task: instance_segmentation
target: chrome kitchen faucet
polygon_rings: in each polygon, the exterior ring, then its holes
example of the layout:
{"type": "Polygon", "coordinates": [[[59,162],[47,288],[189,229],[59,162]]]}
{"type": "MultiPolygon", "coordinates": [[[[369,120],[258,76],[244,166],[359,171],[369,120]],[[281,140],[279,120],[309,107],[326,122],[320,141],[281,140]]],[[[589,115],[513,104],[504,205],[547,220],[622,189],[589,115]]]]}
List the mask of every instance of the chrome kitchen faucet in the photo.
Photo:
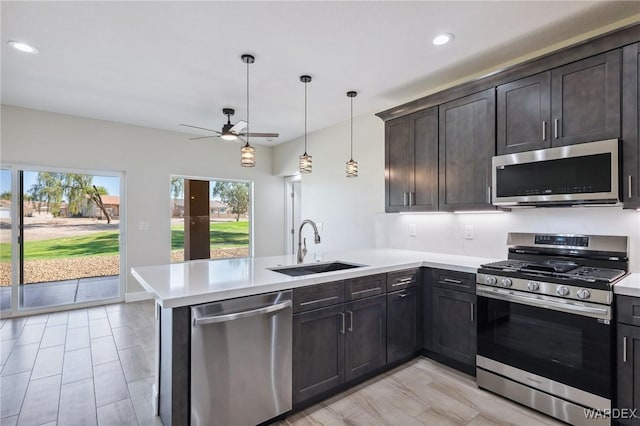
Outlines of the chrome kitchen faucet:
{"type": "Polygon", "coordinates": [[[302,239],[301,234],[303,228],[305,224],[309,224],[313,227],[314,233],[314,240],[315,244],[320,244],[321,240],[316,224],[312,220],[306,219],[301,224],[299,228],[298,237],[298,242],[297,263],[302,263],[307,252],[306,243],[306,238],[302,239]]]}

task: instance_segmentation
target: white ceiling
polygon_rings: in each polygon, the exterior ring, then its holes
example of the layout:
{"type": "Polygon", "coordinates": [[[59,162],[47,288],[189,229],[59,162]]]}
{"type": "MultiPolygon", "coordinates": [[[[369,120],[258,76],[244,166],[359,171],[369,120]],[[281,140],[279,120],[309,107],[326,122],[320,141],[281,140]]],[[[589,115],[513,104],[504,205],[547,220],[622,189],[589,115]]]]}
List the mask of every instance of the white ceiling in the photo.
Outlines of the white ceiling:
{"type": "Polygon", "coordinates": [[[314,77],[308,88],[308,123],[310,132],[346,120],[349,116],[348,90],[357,90],[353,113],[376,112],[417,97],[435,87],[640,12],[639,2],[532,1],[346,2],[22,2],[2,1],[1,103],[182,132],[179,122],[217,129],[223,125],[222,107],[235,107],[235,121],[246,117],[245,65],[240,60],[241,53],[255,54],[256,61],[251,67],[251,131],[279,132],[281,137],[273,141],[253,141],[271,146],[302,135],[304,87],[298,77],[306,73],[314,77]],[[7,40],[25,40],[41,50],[37,55],[23,55],[6,45],[7,40]],[[452,44],[437,47],[430,43],[435,34],[449,31],[457,36],[452,44]]]}

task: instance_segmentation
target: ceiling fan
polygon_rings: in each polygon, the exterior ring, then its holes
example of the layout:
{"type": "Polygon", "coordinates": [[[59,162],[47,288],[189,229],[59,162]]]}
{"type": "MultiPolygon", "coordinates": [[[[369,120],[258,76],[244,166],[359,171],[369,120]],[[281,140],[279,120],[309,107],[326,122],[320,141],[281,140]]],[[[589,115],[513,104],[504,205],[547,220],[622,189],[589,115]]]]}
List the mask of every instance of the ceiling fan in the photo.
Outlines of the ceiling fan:
{"type": "Polygon", "coordinates": [[[245,133],[241,132],[247,127],[247,122],[243,120],[238,121],[235,125],[231,123],[230,118],[235,112],[235,110],[231,108],[223,108],[222,113],[227,116],[227,123],[223,125],[221,131],[218,131],[202,127],[185,124],[180,124],[180,126],[204,130],[216,133],[216,135],[190,138],[189,140],[194,140],[219,137],[225,140],[232,141],[239,139],[243,140],[240,136],[247,136],[253,138],[257,137],[268,138],[275,138],[279,137],[279,133],[245,133]]]}

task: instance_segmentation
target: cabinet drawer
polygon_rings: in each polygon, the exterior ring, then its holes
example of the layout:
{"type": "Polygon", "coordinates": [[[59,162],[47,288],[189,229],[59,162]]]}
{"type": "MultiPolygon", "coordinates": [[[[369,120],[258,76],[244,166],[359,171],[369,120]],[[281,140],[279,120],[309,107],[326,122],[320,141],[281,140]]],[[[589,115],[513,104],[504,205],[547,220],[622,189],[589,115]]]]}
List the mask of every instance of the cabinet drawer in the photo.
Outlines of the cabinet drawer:
{"type": "Polygon", "coordinates": [[[296,313],[333,305],[341,303],[345,300],[344,287],[344,281],[337,281],[298,288],[293,290],[293,312],[296,313]]]}
{"type": "Polygon", "coordinates": [[[627,296],[616,296],[615,300],[616,302],[616,316],[617,322],[631,325],[640,326],[640,298],[638,298],[627,296]]]}
{"type": "Polygon", "coordinates": [[[433,278],[433,285],[438,287],[452,289],[450,290],[462,291],[475,294],[475,274],[453,271],[435,269],[432,270],[433,278]]]}
{"type": "Polygon", "coordinates": [[[400,290],[408,287],[412,287],[416,285],[418,281],[419,277],[419,269],[411,269],[407,270],[399,271],[387,273],[387,290],[388,292],[400,290]]]}
{"type": "Polygon", "coordinates": [[[386,274],[378,274],[369,276],[350,279],[345,281],[345,292],[346,300],[355,300],[378,295],[386,293],[386,274]]]}

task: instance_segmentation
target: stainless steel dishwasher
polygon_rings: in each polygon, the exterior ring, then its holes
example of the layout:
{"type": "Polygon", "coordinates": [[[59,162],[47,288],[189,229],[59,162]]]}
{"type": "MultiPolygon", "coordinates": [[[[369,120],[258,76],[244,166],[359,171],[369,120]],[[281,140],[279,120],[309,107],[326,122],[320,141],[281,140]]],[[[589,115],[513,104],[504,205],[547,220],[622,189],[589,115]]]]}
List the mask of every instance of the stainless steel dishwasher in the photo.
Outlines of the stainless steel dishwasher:
{"type": "Polygon", "coordinates": [[[291,410],[292,405],[292,291],[280,292],[234,299],[191,307],[191,425],[249,426],[258,424],[291,410]]]}

